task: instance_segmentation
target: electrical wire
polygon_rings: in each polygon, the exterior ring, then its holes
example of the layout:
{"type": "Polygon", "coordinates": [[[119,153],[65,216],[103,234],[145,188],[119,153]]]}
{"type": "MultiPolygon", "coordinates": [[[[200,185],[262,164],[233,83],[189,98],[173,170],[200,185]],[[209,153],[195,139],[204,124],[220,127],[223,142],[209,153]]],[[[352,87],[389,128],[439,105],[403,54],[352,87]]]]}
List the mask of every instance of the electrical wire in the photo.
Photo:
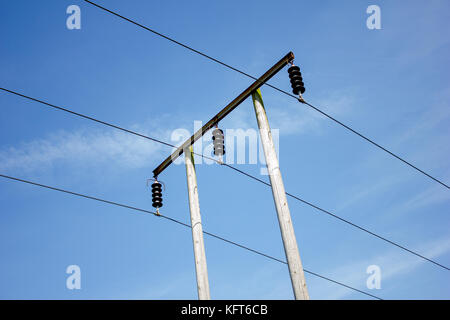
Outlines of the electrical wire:
{"type": "MultiPolygon", "coordinates": [[[[450,190],[450,186],[438,179],[432,176],[416,166],[382,146],[366,136],[328,114],[317,107],[303,100],[299,100],[298,97],[288,92],[266,82],[264,84],[282,93],[294,98],[298,101],[308,106],[358,136],[383,151],[387,153],[424,175],[450,190]]],[[[241,74],[252,79],[257,80],[257,78],[224,62],[206,54],[189,46],[152,29],[137,22],[89,0],[83,0],[86,2],[113,15],[131,23],[171,42],[206,58],[212,61],[241,74]]]]}
{"type": "MultiPolygon", "coordinates": [[[[393,241],[388,239],[365,228],[341,217],[312,203],[290,193],[286,191],[286,195],[315,209],[330,216],[358,229],[399,248],[418,257],[434,264],[444,269],[449,270],[449,268],[433,260],[426,257],[403,246],[393,241]]],[[[226,166],[234,170],[255,180],[270,187],[272,186],[265,181],[247,173],[230,165],[224,164],[226,166]]]]}
{"type": "MultiPolygon", "coordinates": [[[[280,92],[290,96],[325,116],[355,134],[409,166],[447,188],[450,189],[448,185],[395,154],[352,128],[307,102],[299,100],[298,97],[268,83],[264,84],[280,92]]],[[[191,228],[191,226],[180,221],[154,212],[90,196],[37,183],[0,174],[0,177],[6,178],[74,195],[145,213],[149,213],[166,219],[181,225],[191,228]]],[[[86,0],[85,1],[151,32],[172,42],[239,73],[257,81],[257,78],[193,48],[166,36],[136,22],[90,1],[86,0]]],[[[129,133],[172,147],[176,147],[174,145],[103,121],[54,105],[48,103],[1,87],[0,89],[49,106],[114,128],[129,133]]],[[[445,269],[450,270],[449,268],[442,265],[394,242],[378,235],[372,232],[321,208],[298,197],[286,192],[287,195],[312,207],[355,227],[376,237],[437,265],[445,269]]],[[[205,234],[265,257],[284,264],[288,264],[286,262],[240,244],[226,239],[211,233],[204,231],[205,234]]],[[[305,269],[305,272],[374,298],[381,300],[381,298],[363,291],[305,269]]],[[[242,173],[251,178],[270,186],[268,183],[227,164],[222,163],[210,157],[200,154],[195,154],[214,161],[242,173]]]]}
{"type": "MultiPolygon", "coordinates": [[[[316,205],[290,193],[286,192],[286,195],[309,206],[338,220],[356,228],[386,242],[397,247],[418,257],[434,264],[444,269],[450,270],[449,268],[412,250],[409,249],[397,243],[356,224],[337,215],[316,205]]],[[[102,124],[155,142],[175,148],[176,146],[158,139],[130,130],[124,128],[77,112],[72,111],[72,110],[49,103],[42,100],[30,97],[21,93],[0,87],[0,90],[13,94],[50,107],[102,124]]],[[[229,168],[269,187],[272,187],[269,183],[250,174],[237,168],[218,160],[208,156],[194,152],[194,154],[213,161],[221,165],[229,168]]]]}
{"type": "Polygon", "coordinates": [[[84,118],[104,125],[135,135],[163,144],[167,146],[174,147],[173,145],[169,144],[157,139],[147,136],[131,130],[126,129],[110,123],[88,116],[56,105],[34,98],[2,87],[0,87],[0,90],[28,99],[32,101],[37,102],[62,111],[84,118]]]}
{"type": "MultiPolygon", "coordinates": [[[[43,184],[6,175],[0,173],[0,177],[7,179],[24,183],[64,193],[84,198],[97,201],[108,204],[113,205],[147,214],[151,214],[155,216],[160,217],[188,228],[192,228],[192,226],[173,218],[151,211],[124,204],[95,197],[88,195],[43,184]]],[[[251,248],[209,232],[203,231],[204,234],[238,247],[283,264],[288,265],[285,261],[279,259],[251,248]]],[[[304,269],[304,272],[347,288],[382,301],[382,298],[342,283],[314,272],[304,269]]]]}

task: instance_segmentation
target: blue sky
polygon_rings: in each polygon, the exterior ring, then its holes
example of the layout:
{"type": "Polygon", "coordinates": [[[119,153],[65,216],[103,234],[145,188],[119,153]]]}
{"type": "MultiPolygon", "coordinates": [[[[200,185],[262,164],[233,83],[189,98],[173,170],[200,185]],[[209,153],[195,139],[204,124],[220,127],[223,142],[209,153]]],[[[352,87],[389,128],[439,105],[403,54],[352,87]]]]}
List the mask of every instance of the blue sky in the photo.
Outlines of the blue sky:
{"type": "MultiPolygon", "coordinates": [[[[275,1],[99,1],[98,3],[254,75],[260,75],[288,52],[293,50],[306,82],[305,99],[449,184],[450,180],[450,118],[449,35],[449,1],[289,1],[281,4],[275,1]],[[366,8],[372,4],[380,5],[382,30],[368,30],[366,8]]],[[[170,142],[171,132],[179,127],[192,131],[194,120],[208,120],[250,84],[251,80],[106,13],[82,1],[18,1],[0,3],[1,69],[0,85],[170,142]],[[73,3],[81,7],[82,30],[66,29],[66,8],[73,3]]],[[[0,183],[0,299],[197,299],[190,230],[158,218],[2,179],[0,183]],[[65,267],[75,264],[81,267],[82,290],[67,290],[65,267]]],[[[442,263],[450,266],[450,191],[287,96],[265,87],[262,92],[271,127],[280,130],[279,157],[286,190],[442,263]]],[[[144,182],[172,149],[40,105],[0,91],[0,173],[7,174],[152,210],[150,194],[144,182]]],[[[293,200],[288,200],[304,267],[386,299],[450,299],[450,273],[293,200]],[[381,290],[366,289],[366,267],[375,264],[382,268],[381,290]]],[[[220,166],[197,165],[200,202],[204,229],[284,260],[284,253],[270,189],[220,166]]],[[[208,237],[205,242],[212,299],[291,299],[293,295],[286,266],[208,237]]],[[[184,165],[172,165],[159,177],[166,185],[163,214],[186,222],[190,221],[184,165]]],[[[368,297],[306,274],[311,299],[364,299],[368,297]]],[[[247,100],[220,125],[225,128],[257,128],[251,101],[247,100]]],[[[285,69],[270,81],[287,91],[290,87],[285,69]]],[[[261,165],[242,164],[237,167],[260,177],[261,165]]]]}

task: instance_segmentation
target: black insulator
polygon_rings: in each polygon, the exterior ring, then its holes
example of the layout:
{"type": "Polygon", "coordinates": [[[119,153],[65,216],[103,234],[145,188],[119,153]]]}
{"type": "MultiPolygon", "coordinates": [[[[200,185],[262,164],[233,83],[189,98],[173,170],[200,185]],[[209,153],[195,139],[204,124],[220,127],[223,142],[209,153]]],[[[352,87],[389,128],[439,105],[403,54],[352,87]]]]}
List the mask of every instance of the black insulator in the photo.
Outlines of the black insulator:
{"type": "Polygon", "coordinates": [[[288,73],[290,74],[295,71],[300,71],[300,68],[297,66],[294,65],[292,66],[288,69],[288,73]]]}
{"type": "Polygon", "coordinates": [[[162,198],[162,192],[160,191],[154,191],[152,192],[153,198],[159,197],[160,198],[162,198]]]}
{"type": "Polygon", "coordinates": [[[152,185],[152,193],[159,192],[163,191],[162,190],[162,189],[161,185],[155,183],[153,184],[152,185]]]}
{"type": "Polygon", "coordinates": [[[214,129],[212,133],[213,137],[213,139],[216,137],[222,137],[224,136],[223,132],[224,131],[218,128],[217,128],[215,129],[214,129]]]}
{"type": "Polygon", "coordinates": [[[163,206],[162,201],[163,200],[156,200],[152,202],[152,206],[156,208],[159,208],[163,206]]]}
{"type": "Polygon", "coordinates": [[[304,86],[304,83],[300,80],[296,80],[298,81],[293,81],[291,82],[291,86],[293,89],[300,86],[300,87],[304,86]]]}
{"type": "Polygon", "coordinates": [[[223,130],[217,128],[215,129],[214,129],[212,133],[213,137],[212,136],[214,148],[214,154],[217,156],[221,156],[225,154],[224,137],[223,130]]]}
{"type": "Polygon", "coordinates": [[[152,206],[156,208],[159,208],[163,206],[162,201],[162,187],[160,182],[156,181],[151,185],[152,189],[152,206]]]}
{"type": "Polygon", "coordinates": [[[291,80],[291,84],[295,82],[303,82],[303,78],[300,76],[294,76],[296,77],[292,77],[291,80]]]}
{"type": "Polygon", "coordinates": [[[214,154],[218,156],[225,154],[225,153],[224,149],[219,147],[215,147],[214,150],[214,154]]]}
{"type": "Polygon", "coordinates": [[[289,76],[291,80],[296,77],[301,77],[301,72],[299,71],[293,71],[293,72],[289,74],[289,76]]]}
{"type": "Polygon", "coordinates": [[[213,139],[213,143],[215,147],[216,146],[223,145],[224,143],[224,139],[222,138],[215,138],[217,139],[213,139]]]}
{"type": "Polygon", "coordinates": [[[154,191],[162,191],[162,187],[160,183],[158,182],[156,182],[151,185],[152,189],[152,193],[154,191]]]}
{"type": "Polygon", "coordinates": [[[221,146],[214,146],[214,155],[219,156],[221,156],[225,154],[225,149],[223,145],[221,146]]]}
{"type": "Polygon", "coordinates": [[[300,70],[301,69],[297,66],[292,66],[288,69],[288,73],[290,78],[291,86],[295,95],[298,95],[299,93],[303,94],[305,91],[305,89],[302,76],[300,70]]]}
{"type": "Polygon", "coordinates": [[[298,85],[298,86],[293,87],[293,93],[296,95],[300,94],[299,93],[303,94],[305,92],[305,88],[302,86],[298,85]]]}

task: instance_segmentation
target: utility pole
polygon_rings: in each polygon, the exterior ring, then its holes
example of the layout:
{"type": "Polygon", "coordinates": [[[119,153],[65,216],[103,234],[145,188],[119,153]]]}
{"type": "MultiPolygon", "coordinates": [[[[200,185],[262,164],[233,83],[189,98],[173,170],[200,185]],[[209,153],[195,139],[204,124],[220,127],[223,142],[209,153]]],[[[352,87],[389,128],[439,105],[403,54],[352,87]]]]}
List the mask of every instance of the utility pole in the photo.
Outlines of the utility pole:
{"type": "Polygon", "coordinates": [[[264,152],[275,204],[277,212],[285,253],[287,260],[292,284],[295,297],[298,300],[309,300],[309,295],[307,290],[305,278],[290,213],[277,157],[273,141],[267,116],[265,110],[260,90],[258,89],[252,93],[252,97],[264,152]]]}
{"type": "Polygon", "coordinates": [[[198,296],[199,300],[210,300],[210,293],[207,267],[204,243],[199,202],[197,182],[194,160],[194,156],[192,146],[184,149],[185,157],[186,171],[188,192],[190,212],[193,243],[195,264],[197,282],[198,296]]]}
{"type": "MultiPolygon", "coordinates": [[[[296,299],[309,299],[301,261],[282,180],[277,157],[272,139],[269,125],[263,104],[259,88],[288,64],[293,62],[294,54],[290,52],[281,59],[220,111],[174,151],[153,170],[155,179],[176,159],[184,153],[186,158],[186,169],[187,175],[193,240],[199,299],[210,299],[208,279],[198,198],[197,184],[193,156],[192,145],[207,132],[214,127],[229,114],[251,95],[252,96],[269,174],[274,199],[290,274],[294,293],[296,299]]],[[[292,65],[288,70],[294,95],[299,95],[299,100],[302,99],[300,93],[304,93],[304,86],[299,68],[292,65]]],[[[155,194],[157,204],[162,204],[161,191],[156,190],[155,194]]],[[[218,136],[215,141],[223,141],[223,137],[218,136]]]]}

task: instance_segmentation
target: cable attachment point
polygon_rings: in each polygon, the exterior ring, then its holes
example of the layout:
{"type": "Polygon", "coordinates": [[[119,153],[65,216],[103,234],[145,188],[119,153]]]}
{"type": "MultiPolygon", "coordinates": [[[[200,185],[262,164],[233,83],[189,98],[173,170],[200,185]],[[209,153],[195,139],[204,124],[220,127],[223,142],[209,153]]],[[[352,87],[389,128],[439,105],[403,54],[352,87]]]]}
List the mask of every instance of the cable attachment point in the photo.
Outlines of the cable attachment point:
{"type": "Polygon", "coordinates": [[[293,91],[292,91],[295,95],[299,95],[300,97],[300,102],[304,101],[302,97],[301,96],[305,91],[305,89],[301,72],[299,67],[292,64],[292,66],[288,68],[288,72],[291,84],[293,91]]]}
{"type": "MultiPolygon", "coordinates": [[[[162,184],[156,178],[154,179],[148,179],[147,182],[147,187],[150,180],[151,181],[155,181],[151,184],[152,200],[152,206],[157,209],[156,210],[156,215],[160,217],[159,208],[163,206],[162,199],[163,201],[162,194],[162,184]]],[[[164,191],[165,189],[165,184],[164,186],[164,191]]]]}

